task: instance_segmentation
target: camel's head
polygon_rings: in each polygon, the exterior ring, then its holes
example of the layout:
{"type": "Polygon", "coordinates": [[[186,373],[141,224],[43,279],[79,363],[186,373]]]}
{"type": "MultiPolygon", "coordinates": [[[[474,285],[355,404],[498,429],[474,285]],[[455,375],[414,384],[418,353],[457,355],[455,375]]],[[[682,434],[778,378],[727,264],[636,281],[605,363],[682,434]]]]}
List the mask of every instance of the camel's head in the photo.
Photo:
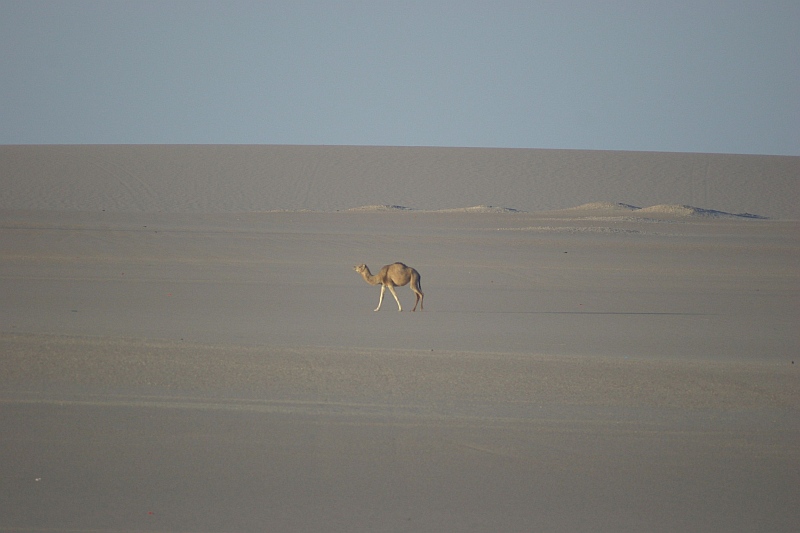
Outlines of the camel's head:
{"type": "Polygon", "coordinates": [[[361,273],[365,272],[367,268],[365,264],[361,264],[353,267],[355,271],[361,274],[361,273]]]}

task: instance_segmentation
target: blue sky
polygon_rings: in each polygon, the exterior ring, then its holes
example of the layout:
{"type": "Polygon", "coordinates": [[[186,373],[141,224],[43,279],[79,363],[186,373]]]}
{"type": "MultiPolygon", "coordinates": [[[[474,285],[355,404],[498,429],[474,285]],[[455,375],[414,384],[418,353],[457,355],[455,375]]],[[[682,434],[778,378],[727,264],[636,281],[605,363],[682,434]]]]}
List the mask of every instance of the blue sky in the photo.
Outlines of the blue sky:
{"type": "Polygon", "coordinates": [[[782,1],[516,1],[230,1],[74,1],[0,0],[0,144],[65,143],[205,143],[466,146],[705,152],[800,155],[800,1],[782,1]]]}

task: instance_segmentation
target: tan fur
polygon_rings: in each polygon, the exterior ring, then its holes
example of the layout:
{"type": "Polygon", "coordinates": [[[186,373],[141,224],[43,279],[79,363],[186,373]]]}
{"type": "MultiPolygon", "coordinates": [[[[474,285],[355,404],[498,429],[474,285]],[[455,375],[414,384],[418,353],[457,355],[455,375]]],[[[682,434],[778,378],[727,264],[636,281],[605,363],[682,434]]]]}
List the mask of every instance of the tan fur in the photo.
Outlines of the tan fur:
{"type": "Polygon", "coordinates": [[[399,311],[403,311],[398,297],[394,289],[395,286],[404,286],[410,283],[410,288],[415,294],[416,298],[414,307],[411,311],[415,311],[418,303],[422,311],[424,295],[421,289],[419,273],[415,269],[399,262],[391,264],[382,267],[378,274],[372,275],[367,265],[363,264],[354,267],[355,271],[362,275],[365,281],[371,285],[381,285],[381,292],[378,305],[375,311],[380,309],[383,299],[385,290],[387,287],[394,297],[398,305],[399,311]]]}

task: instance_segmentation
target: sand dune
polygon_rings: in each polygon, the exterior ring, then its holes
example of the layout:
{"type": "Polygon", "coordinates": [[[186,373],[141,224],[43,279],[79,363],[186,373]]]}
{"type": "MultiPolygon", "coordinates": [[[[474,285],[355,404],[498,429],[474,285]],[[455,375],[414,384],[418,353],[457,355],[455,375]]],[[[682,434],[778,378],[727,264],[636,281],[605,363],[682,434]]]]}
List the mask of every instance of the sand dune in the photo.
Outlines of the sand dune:
{"type": "MultiPolygon", "coordinates": [[[[540,214],[559,215],[582,218],[603,216],[608,217],[622,217],[677,218],[694,217],[767,219],[769,217],[747,213],[730,213],[686,205],[676,205],[664,204],[642,208],[622,203],[600,202],[589,202],[569,209],[540,212],[540,214]]],[[[513,208],[485,205],[457,208],[430,210],[421,210],[399,205],[369,205],[347,209],[348,212],[394,212],[409,211],[451,213],[522,213],[523,211],[513,208]]]]}
{"type": "Polygon", "coordinates": [[[623,202],[639,206],[688,205],[731,213],[751,213],[777,219],[800,219],[800,157],[742,155],[514,149],[318,146],[249,146],[197,145],[153,146],[139,145],[75,146],[0,146],[0,209],[36,209],[135,212],[244,212],[282,210],[338,211],[363,206],[396,205],[423,210],[456,209],[487,204],[531,212],[564,209],[591,202],[623,202]]]}
{"type": "Polygon", "coordinates": [[[398,211],[408,211],[413,209],[408,207],[395,205],[369,205],[367,206],[360,206],[347,209],[347,211],[352,212],[375,212],[398,211]]]}
{"type": "Polygon", "coordinates": [[[557,210],[552,213],[580,217],[607,216],[653,218],[684,218],[688,217],[707,218],[731,218],[754,219],[766,219],[770,217],[748,213],[732,213],[687,205],[663,204],[646,207],[639,207],[622,203],[600,202],[592,202],[564,210],[557,210]]]}

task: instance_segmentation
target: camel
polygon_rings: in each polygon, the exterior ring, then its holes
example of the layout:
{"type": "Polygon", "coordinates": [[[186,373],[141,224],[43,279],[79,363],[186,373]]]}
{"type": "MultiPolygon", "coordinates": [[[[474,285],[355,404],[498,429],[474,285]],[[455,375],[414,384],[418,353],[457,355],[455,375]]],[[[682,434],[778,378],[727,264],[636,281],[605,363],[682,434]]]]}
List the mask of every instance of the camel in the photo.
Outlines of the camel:
{"type": "Polygon", "coordinates": [[[379,311],[383,300],[385,289],[388,288],[398,304],[399,311],[403,310],[394,288],[396,286],[404,286],[410,283],[410,288],[415,294],[416,298],[414,308],[411,310],[416,312],[417,302],[420,306],[420,310],[423,310],[423,303],[424,295],[421,290],[420,281],[420,276],[418,271],[400,262],[398,262],[382,267],[378,274],[372,275],[367,265],[363,264],[354,267],[354,270],[360,274],[366,282],[372,285],[381,285],[381,291],[378,306],[374,311],[379,311]]]}

